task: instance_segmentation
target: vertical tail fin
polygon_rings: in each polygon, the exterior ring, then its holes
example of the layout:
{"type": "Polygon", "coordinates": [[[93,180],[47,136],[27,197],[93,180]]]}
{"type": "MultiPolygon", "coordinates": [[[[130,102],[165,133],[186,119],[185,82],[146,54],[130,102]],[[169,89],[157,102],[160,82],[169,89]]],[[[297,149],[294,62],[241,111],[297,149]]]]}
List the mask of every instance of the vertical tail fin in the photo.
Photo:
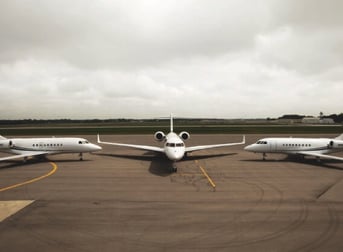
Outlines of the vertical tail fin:
{"type": "Polygon", "coordinates": [[[340,135],[334,139],[340,140],[343,140],[343,134],[340,135]]]}
{"type": "Polygon", "coordinates": [[[173,117],[171,113],[170,116],[170,132],[173,132],[173,117]]]}
{"type": "Polygon", "coordinates": [[[5,140],[8,139],[4,137],[0,135],[0,140],[5,140]]]}

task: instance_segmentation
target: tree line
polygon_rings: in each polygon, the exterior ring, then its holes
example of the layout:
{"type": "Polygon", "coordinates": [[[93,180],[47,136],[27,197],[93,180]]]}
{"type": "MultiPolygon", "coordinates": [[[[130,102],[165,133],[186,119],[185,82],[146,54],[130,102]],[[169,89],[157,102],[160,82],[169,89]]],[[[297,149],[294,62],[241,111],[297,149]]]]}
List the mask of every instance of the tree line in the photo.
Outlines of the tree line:
{"type": "MultiPolygon", "coordinates": [[[[343,123],[343,113],[339,113],[341,114],[322,115],[321,113],[320,117],[324,119],[325,118],[330,118],[336,123],[343,123]]],[[[300,115],[294,114],[287,114],[289,115],[284,115],[278,118],[279,119],[299,120],[300,120],[306,117],[313,117],[311,116],[300,115]]]]}

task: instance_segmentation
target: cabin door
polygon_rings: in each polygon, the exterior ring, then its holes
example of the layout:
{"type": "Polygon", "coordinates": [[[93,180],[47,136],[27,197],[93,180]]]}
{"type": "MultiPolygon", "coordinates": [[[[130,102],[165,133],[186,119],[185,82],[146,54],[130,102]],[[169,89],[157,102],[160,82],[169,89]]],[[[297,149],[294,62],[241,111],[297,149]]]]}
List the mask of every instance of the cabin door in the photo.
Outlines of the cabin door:
{"type": "Polygon", "coordinates": [[[276,152],[277,150],[277,143],[275,141],[271,141],[270,144],[271,149],[269,150],[272,152],[276,152]]]}

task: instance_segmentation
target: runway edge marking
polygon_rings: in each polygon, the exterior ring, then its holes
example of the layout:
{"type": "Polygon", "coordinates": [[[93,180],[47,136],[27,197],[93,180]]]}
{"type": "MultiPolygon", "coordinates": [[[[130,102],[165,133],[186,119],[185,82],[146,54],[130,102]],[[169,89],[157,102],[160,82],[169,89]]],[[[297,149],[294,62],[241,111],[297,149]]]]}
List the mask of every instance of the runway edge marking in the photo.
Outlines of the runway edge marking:
{"type": "Polygon", "coordinates": [[[17,200],[13,201],[0,201],[0,222],[13,215],[16,213],[29,205],[35,201],[33,200],[17,200]]]}

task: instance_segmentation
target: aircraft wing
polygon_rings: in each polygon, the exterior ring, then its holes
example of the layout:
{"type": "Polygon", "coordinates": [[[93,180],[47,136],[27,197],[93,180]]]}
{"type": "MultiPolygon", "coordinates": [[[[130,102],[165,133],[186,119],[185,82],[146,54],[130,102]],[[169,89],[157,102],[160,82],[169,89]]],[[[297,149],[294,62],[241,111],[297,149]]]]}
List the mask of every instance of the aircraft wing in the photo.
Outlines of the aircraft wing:
{"type": "Polygon", "coordinates": [[[219,144],[209,145],[205,145],[197,146],[187,147],[185,148],[185,152],[189,152],[201,150],[208,149],[224,147],[239,145],[245,144],[245,136],[243,136],[243,138],[242,142],[234,143],[219,144]]]}
{"type": "Polygon", "coordinates": [[[306,155],[308,156],[312,156],[320,158],[334,159],[335,160],[343,161],[343,158],[341,157],[340,157],[329,155],[322,154],[314,152],[297,152],[296,154],[306,155]]]}
{"type": "Polygon", "coordinates": [[[98,134],[97,138],[97,142],[101,144],[104,144],[118,146],[131,148],[145,150],[149,151],[160,152],[164,153],[164,149],[159,147],[154,146],[142,145],[126,144],[122,143],[104,142],[100,140],[100,136],[98,134]]]}
{"type": "Polygon", "coordinates": [[[15,159],[31,157],[36,156],[45,155],[50,153],[48,152],[28,152],[24,154],[22,154],[9,156],[0,158],[0,161],[3,161],[15,159]]]}

